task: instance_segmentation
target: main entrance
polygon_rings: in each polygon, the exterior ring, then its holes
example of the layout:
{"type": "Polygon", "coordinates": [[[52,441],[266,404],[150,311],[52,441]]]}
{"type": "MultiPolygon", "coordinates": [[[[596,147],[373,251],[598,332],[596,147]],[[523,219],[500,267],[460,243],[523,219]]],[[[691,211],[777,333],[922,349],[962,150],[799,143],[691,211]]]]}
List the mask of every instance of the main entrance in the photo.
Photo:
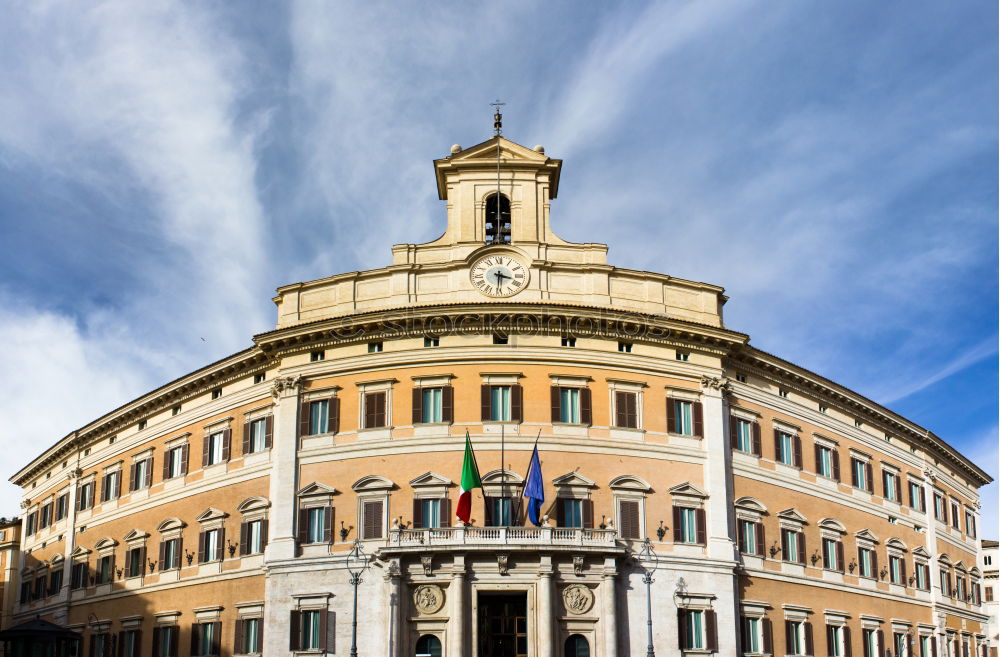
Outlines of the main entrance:
{"type": "Polygon", "coordinates": [[[482,592],[478,598],[478,657],[527,657],[527,593],[496,593],[482,592]]]}

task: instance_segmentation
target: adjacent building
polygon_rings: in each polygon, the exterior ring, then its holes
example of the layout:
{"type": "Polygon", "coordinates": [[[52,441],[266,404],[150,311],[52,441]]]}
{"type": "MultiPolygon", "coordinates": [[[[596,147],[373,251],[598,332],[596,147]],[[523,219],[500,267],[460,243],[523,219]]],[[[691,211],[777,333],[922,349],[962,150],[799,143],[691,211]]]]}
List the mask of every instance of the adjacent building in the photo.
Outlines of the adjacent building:
{"type": "Polygon", "coordinates": [[[253,337],[252,347],[168,383],[74,431],[37,455],[11,478],[23,491],[23,522],[15,578],[19,598],[8,608],[14,622],[39,616],[83,632],[86,654],[128,656],[349,654],[354,635],[361,655],[598,656],[677,654],[969,657],[985,654],[988,633],[978,549],[979,489],[991,478],[935,433],[830,380],[749,345],[749,337],[724,323],[725,293],[720,286],[609,265],[605,244],[565,242],[550,227],[563,162],[499,136],[434,161],[435,184],[448,218],[443,236],[429,243],[394,245],[390,266],[279,287],[276,329],[253,337]],[[541,527],[527,522],[522,494],[532,449],[537,443],[544,486],[541,527]],[[468,525],[455,519],[467,434],[481,475],[468,525]]]}

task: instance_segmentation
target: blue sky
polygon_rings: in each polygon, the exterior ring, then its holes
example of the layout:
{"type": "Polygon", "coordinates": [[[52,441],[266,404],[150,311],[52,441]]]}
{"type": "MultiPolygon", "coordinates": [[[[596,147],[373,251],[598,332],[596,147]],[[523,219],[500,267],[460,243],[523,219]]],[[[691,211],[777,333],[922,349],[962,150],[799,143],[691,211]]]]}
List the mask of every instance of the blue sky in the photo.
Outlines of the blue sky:
{"type": "MultiPolygon", "coordinates": [[[[248,345],[250,336],[274,325],[273,289],[281,284],[386,264],[392,243],[433,240],[443,230],[444,208],[436,198],[431,160],[491,136],[490,100],[506,100],[505,135],[566,161],[552,225],[567,240],[608,242],[612,264],[722,284],[727,290],[726,322],[758,346],[842,383],[937,432],[997,476],[997,6],[982,2],[700,2],[654,3],[127,3],[14,2],[0,24],[0,329],[1,472],[10,474],[41,449],[94,417],[173,378],[248,345]]],[[[997,536],[997,484],[984,489],[984,536],[997,536]]],[[[18,511],[13,486],[0,487],[0,515],[18,511]]]]}

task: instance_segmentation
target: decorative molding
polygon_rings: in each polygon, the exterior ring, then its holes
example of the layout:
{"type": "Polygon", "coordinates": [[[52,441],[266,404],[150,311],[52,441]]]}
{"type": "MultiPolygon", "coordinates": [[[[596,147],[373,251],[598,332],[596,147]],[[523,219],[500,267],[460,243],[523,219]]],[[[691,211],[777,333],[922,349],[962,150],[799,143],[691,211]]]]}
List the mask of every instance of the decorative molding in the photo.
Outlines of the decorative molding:
{"type": "Polygon", "coordinates": [[[571,584],[563,589],[562,595],[562,599],[567,612],[574,615],[580,615],[589,611],[592,607],[594,603],[594,595],[590,588],[582,584],[571,584]]]}
{"type": "Polygon", "coordinates": [[[271,388],[271,395],[276,398],[288,393],[297,393],[304,383],[302,376],[298,374],[287,376],[281,376],[273,380],[271,388]]]}

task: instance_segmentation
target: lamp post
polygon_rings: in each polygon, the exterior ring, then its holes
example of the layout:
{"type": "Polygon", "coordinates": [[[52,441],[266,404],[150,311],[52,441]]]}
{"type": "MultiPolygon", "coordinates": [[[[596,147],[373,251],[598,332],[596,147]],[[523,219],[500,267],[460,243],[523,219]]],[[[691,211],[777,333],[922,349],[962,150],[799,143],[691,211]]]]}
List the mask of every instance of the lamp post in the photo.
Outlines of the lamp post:
{"type": "Polygon", "coordinates": [[[353,588],[352,639],[350,653],[350,657],[357,657],[357,614],[358,586],[362,581],[361,577],[368,566],[368,556],[363,550],[359,539],[355,539],[351,550],[347,557],[347,569],[350,575],[350,582],[353,588]]]}
{"type": "Polygon", "coordinates": [[[646,562],[650,565],[644,567],[644,572],[642,580],[646,584],[647,594],[647,657],[655,657],[652,634],[651,597],[651,585],[654,580],[652,576],[657,566],[658,556],[653,549],[650,539],[648,537],[644,540],[642,549],[637,556],[639,563],[646,562]]]}

